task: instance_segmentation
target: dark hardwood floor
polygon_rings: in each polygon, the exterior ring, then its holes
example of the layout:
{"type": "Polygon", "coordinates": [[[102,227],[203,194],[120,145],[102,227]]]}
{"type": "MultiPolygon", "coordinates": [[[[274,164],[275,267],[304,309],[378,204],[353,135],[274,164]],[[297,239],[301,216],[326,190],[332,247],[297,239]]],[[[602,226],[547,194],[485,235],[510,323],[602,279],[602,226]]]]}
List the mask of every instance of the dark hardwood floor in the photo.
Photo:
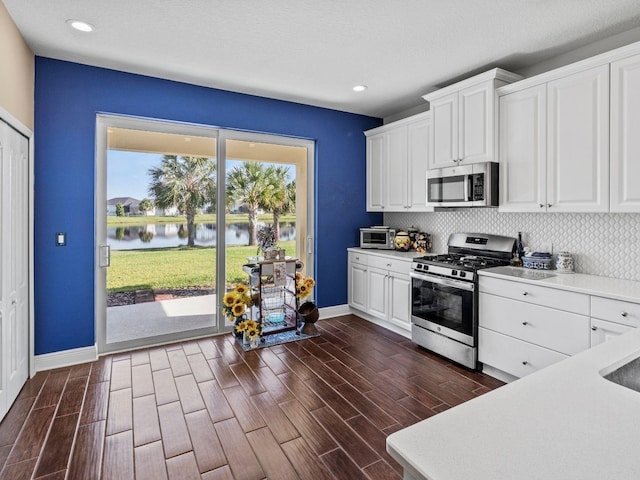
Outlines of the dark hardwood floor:
{"type": "Polygon", "coordinates": [[[229,334],[102,357],[96,362],[39,373],[29,380],[0,426],[0,479],[84,480],[101,479],[277,479],[402,479],[401,467],[385,452],[386,435],[501,386],[501,382],[479,373],[468,371],[418,348],[406,339],[354,316],[346,316],[317,322],[322,335],[315,338],[244,353],[229,334]]]}

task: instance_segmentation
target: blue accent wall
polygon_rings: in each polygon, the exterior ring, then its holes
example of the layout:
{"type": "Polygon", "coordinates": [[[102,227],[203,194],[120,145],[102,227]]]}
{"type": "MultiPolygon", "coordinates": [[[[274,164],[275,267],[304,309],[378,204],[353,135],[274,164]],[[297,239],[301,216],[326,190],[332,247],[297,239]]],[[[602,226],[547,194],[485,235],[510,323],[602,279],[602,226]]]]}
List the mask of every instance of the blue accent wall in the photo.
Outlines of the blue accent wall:
{"type": "Polygon", "coordinates": [[[345,304],[347,300],[347,247],[358,245],[358,227],[381,223],[383,215],[366,213],[365,138],[362,131],[381,125],[380,119],[289,102],[225,91],[40,57],[36,57],[35,114],[35,355],[94,345],[95,341],[94,316],[94,230],[95,125],[97,113],[109,113],[161,119],[311,139],[316,142],[316,236],[315,243],[316,301],[320,307],[345,304]],[[61,248],[55,245],[55,232],[67,232],[67,245],[61,248]]]}

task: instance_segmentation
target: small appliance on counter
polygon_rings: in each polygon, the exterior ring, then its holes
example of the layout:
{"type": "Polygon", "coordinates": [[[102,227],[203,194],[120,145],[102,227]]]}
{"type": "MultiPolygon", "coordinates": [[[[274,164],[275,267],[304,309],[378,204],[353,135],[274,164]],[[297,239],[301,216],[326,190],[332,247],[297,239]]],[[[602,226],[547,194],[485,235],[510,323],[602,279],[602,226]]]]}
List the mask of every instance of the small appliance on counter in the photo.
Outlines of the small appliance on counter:
{"type": "Polygon", "coordinates": [[[371,226],[373,227],[360,228],[360,248],[377,249],[383,249],[394,250],[394,241],[396,234],[396,230],[386,226],[371,226]]]}
{"type": "Polygon", "coordinates": [[[427,205],[437,207],[497,207],[499,202],[498,193],[498,186],[499,164],[494,162],[482,163],[442,168],[429,171],[427,179],[427,205]]]}

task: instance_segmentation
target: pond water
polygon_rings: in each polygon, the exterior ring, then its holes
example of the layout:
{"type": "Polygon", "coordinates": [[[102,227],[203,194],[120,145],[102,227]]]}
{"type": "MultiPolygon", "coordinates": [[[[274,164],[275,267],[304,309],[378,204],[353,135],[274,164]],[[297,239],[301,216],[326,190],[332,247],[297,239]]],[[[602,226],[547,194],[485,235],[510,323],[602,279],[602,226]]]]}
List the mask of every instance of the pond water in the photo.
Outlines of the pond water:
{"type": "MultiPolygon", "coordinates": [[[[171,224],[164,223],[133,226],[107,227],[107,241],[113,250],[123,250],[173,247],[187,244],[187,229],[186,224],[171,224]]],[[[227,245],[249,245],[249,225],[245,223],[231,223],[225,225],[225,240],[227,245]]],[[[196,223],[195,244],[202,246],[217,246],[217,225],[210,223],[196,223]]],[[[295,223],[284,222],[280,224],[282,241],[295,240],[295,223]]],[[[258,223],[259,227],[265,223],[258,223]]]]}

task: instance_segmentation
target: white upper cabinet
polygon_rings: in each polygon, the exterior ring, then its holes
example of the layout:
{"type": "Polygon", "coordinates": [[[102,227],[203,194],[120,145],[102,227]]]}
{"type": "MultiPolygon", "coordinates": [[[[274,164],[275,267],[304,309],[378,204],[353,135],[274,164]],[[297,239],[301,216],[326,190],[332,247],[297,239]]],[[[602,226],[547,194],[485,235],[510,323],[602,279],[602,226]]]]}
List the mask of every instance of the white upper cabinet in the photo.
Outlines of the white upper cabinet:
{"type": "Polygon", "coordinates": [[[495,105],[496,101],[495,88],[522,78],[500,69],[494,69],[424,96],[425,100],[429,101],[432,114],[431,150],[429,169],[435,169],[463,164],[478,163],[497,160],[495,153],[495,105]]]}
{"type": "Polygon", "coordinates": [[[397,212],[418,211],[433,211],[433,208],[426,206],[426,176],[428,164],[431,119],[429,111],[365,132],[367,139],[367,211],[397,212]]]}
{"type": "Polygon", "coordinates": [[[611,154],[610,163],[611,167],[610,198],[612,212],[640,212],[640,136],[639,132],[640,124],[640,54],[611,63],[611,154]]]}
{"type": "Polygon", "coordinates": [[[523,88],[514,84],[499,90],[499,150],[501,191],[500,212],[608,212],[609,206],[609,65],[600,65],[523,88]]]}
{"type": "Polygon", "coordinates": [[[546,207],[546,84],[533,86],[499,98],[499,150],[500,172],[500,211],[537,212],[546,207]]]}
{"type": "Polygon", "coordinates": [[[547,163],[547,210],[557,212],[609,212],[609,68],[607,64],[552,81],[547,84],[548,106],[547,163]]]}

